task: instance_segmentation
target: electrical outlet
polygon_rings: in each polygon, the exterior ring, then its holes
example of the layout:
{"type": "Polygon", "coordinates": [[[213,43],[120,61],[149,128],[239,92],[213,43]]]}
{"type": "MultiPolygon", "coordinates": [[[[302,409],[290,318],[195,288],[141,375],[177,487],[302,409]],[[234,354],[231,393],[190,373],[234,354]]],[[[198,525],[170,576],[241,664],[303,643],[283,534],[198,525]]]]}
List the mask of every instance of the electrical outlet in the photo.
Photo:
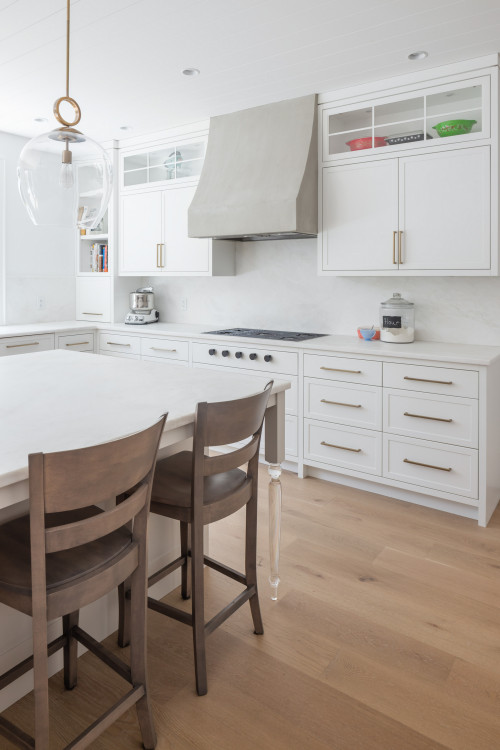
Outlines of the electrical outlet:
{"type": "Polygon", "coordinates": [[[180,303],[180,307],[182,311],[187,311],[188,307],[188,301],[186,297],[182,297],[180,303]]]}
{"type": "Polygon", "coordinates": [[[46,305],[45,298],[42,296],[37,296],[36,301],[36,309],[40,310],[45,309],[46,305]]]}

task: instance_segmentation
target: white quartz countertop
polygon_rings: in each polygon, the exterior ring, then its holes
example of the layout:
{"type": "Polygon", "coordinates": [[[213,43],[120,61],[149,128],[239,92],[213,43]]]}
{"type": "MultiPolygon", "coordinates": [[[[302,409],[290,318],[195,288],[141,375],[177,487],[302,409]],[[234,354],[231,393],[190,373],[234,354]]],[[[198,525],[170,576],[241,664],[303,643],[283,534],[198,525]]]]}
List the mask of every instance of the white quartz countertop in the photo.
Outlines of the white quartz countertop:
{"type": "Polygon", "coordinates": [[[490,346],[428,341],[417,341],[406,344],[393,344],[377,341],[362,341],[355,335],[328,335],[302,342],[279,341],[267,339],[257,339],[244,337],[218,336],[207,332],[215,330],[221,330],[222,326],[173,323],[157,323],[149,325],[137,326],[120,323],[96,323],[80,321],[64,321],[60,322],[0,326],[0,337],[7,337],[46,333],[61,333],[72,330],[103,330],[121,332],[138,336],[165,336],[213,341],[215,339],[243,345],[301,350],[311,352],[319,351],[372,358],[385,358],[427,360],[433,360],[448,363],[487,366],[500,359],[500,346],[490,346]]]}
{"type": "MultiPolygon", "coordinates": [[[[29,453],[57,451],[82,447],[118,438],[145,428],[159,418],[163,413],[168,412],[166,431],[192,423],[198,401],[216,401],[236,399],[260,392],[268,381],[267,377],[193,369],[162,363],[114,358],[85,353],[53,350],[0,358],[0,411],[2,422],[0,434],[0,488],[25,479],[28,475],[27,457],[29,453]]],[[[275,381],[271,393],[278,393],[291,387],[288,381],[275,381]]]]}

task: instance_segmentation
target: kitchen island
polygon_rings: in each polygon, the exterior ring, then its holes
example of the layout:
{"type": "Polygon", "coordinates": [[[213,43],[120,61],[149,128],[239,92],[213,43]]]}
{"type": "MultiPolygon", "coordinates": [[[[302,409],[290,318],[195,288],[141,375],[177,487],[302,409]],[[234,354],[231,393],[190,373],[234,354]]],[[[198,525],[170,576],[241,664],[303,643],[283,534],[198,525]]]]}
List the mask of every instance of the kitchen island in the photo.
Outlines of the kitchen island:
{"type": "MultiPolygon", "coordinates": [[[[168,417],[160,445],[160,456],[170,455],[186,448],[192,438],[195,409],[198,401],[217,401],[241,398],[261,391],[268,379],[229,373],[213,373],[160,363],[118,359],[71,351],[54,350],[0,359],[0,410],[2,429],[0,433],[0,520],[26,512],[28,493],[28,454],[79,448],[115,439],[145,428],[167,411],[168,417]]],[[[279,533],[281,497],[280,464],[284,455],[284,395],[289,386],[287,382],[275,382],[266,414],[265,455],[271,466],[270,500],[271,583],[274,599],[278,587],[279,533]]],[[[0,620],[3,648],[0,654],[0,668],[2,672],[31,652],[31,619],[5,608],[0,608],[0,620]]],[[[151,571],[156,570],[175,554],[178,536],[176,525],[156,517],[150,529],[149,551],[151,571]]],[[[116,629],[116,597],[106,597],[105,607],[102,599],[82,613],[83,620],[90,621],[92,631],[100,640],[116,629]]],[[[26,678],[21,678],[0,702],[0,710],[32,688],[26,678]]],[[[49,640],[57,635],[60,624],[56,622],[49,627],[49,640]]],[[[153,595],[166,593],[157,588],[153,595]]],[[[60,667],[56,660],[52,672],[60,667]]]]}

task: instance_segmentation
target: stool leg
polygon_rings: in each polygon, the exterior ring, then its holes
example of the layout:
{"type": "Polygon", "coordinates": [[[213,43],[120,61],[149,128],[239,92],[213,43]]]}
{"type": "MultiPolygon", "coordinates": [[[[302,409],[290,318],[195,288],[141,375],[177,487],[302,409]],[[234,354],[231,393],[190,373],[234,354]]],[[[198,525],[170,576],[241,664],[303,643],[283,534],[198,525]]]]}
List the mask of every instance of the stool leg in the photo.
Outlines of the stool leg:
{"type": "Polygon", "coordinates": [[[245,554],[245,570],[247,582],[247,586],[255,585],[255,593],[249,600],[254,627],[255,634],[263,634],[264,631],[259,602],[257,584],[256,555],[257,557],[257,497],[254,493],[246,506],[246,531],[245,554]]]}
{"type": "Polygon", "coordinates": [[[186,559],[181,569],[182,577],[182,583],[181,588],[182,598],[186,600],[190,598],[191,594],[191,583],[189,573],[189,528],[189,524],[185,522],[180,522],[181,555],[186,559]]]}
{"type": "Polygon", "coordinates": [[[147,668],[147,643],[146,628],[147,606],[147,590],[145,566],[139,565],[132,575],[130,580],[130,628],[131,632],[130,651],[131,681],[133,685],[143,684],[146,694],[135,704],[142,737],[143,745],[146,750],[154,750],[157,742],[148,691],[147,668]]]}
{"type": "Polygon", "coordinates": [[[78,625],[79,619],[79,611],[77,611],[63,616],[63,632],[67,640],[65,644],[63,653],[64,657],[64,682],[66,689],[71,690],[77,685],[77,658],[78,642],[72,635],[72,628],[78,625]]]}
{"type": "Polygon", "coordinates": [[[131,605],[129,597],[127,595],[130,590],[130,579],[126,579],[123,583],[119,584],[118,589],[119,616],[118,639],[118,644],[122,649],[130,644],[130,616],[131,605]]]}
{"type": "Polygon", "coordinates": [[[191,547],[192,557],[191,561],[192,581],[192,614],[193,636],[196,682],[197,692],[199,696],[207,694],[207,678],[205,644],[204,599],[204,561],[203,538],[203,524],[198,521],[194,521],[191,526],[191,547]]]}
{"type": "Polygon", "coordinates": [[[34,679],[35,750],[49,750],[49,712],[48,679],[47,634],[47,625],[46,620],[42,621],[39,618],[33,617],[33,657],[34,679]]]}

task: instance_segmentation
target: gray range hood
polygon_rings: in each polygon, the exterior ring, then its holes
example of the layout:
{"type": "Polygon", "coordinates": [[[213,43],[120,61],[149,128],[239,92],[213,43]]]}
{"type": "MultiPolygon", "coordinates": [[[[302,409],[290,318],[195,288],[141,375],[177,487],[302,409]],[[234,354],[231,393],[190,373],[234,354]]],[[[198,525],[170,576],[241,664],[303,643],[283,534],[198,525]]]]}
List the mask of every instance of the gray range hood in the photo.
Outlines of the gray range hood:
{"type": "Polygon", "coordinates": [[[227,239],[252,240],[315,237],[318,230],[317,203],[318,161],[317,142],[317,109],[316,94],[211,118],[206,157],[196,192],[188,211],[188,233],[190,237],[206,237],[227,239]]]}

